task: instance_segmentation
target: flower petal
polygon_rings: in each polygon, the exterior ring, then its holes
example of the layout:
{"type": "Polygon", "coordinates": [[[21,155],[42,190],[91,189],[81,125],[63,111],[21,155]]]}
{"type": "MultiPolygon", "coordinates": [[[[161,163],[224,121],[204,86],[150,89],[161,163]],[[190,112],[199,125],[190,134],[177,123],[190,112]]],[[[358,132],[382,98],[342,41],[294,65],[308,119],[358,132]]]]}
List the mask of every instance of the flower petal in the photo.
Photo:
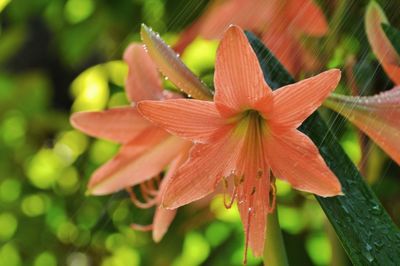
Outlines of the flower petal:
{"type": "Polygon", "coordinates": [[[161,39],[159,35],[143,24],[142,23],[141,32],[141,37],[146,46],[149,54],[161,72],[173,83],[180,89],[195,99],[208,100],[212,99],[212,94],[206,85],[196,76],[188,68],[174,51],[161,39]]]}
{"type": "Polygon", "coordinates": [[[318,75],[284,87],[283,87],[273,92],[273,103],[272,114],[264,114],[270,121],[271,125],[286,128],[296,128],[310,115],[318,108],[329,94],[335,89],[339,82],[341,74],[339,70],[336,69],[332,70],[326,71],[318,75]]]}
{"type": "Polygon", "coordinates": [[[321,36],[327,33],[328,29],[327,22],[323,13],[319,7],[311,0],[290,0],[287,4],[286,9],[287,13],[287,17],[291,18],[290,25],[293,30],[301,31],[303,33],[314,36],[321,36]]]}
{"type": "Polygon", "coordinates": [[[207,142],[224,125],[224,121],[221,117],[213,102],[196,100],[180,99],[172,99],[174,100],[156,101],[143,101],[138,104],[138,108],[142,115],[154,123],[168,131],[183,138],[199,142],[207,142]]]}
{"type": "Polygon", "coordinates": [[[103,138],[121,143],[126,143],[134,138],[144,130],[152,125],[152,124],[140,115],[134,107],[123,107],[121,108],[115,108],[104,111],[88,112],[80,112],[72,114],[70,121],[74,127],[92,136],[96,137],[103,138]]]}
{"type": "Polygon", "coordinates": [[[157,243],[160,242],[163,237],[167,231],[169,227],[176,215],[177,210],[176,209],[172,210],[168,210],[163,208],[160,206],[156,209],[153,221],[153,227],[152,236],[153,240],[157,243]]]}
{"type": "Polygon", "coordinates": [[[96,195],[100,195],[112,193],[129,186],[132,186],[153,177],[162,171],[166,165],[172,161],[179,153],[184,146],[189,144],[188,143],[157,128],[154,128],[143,133],[130,142],[123,146],[118,154],[111,160],[98,169],[92,176],[88,185],[89,193],[96,195]]]}
{"type": "Polygon", "coordinates": [[[389,76],[396,84],[400,84],[400,55],[398,55],[382,28],[382,23],[389,24],[389,23],[384,13],[380,7],[379,4],[374,1],[370,1],[369,5],[368,5],[365,17],[365,23],[367,36],[373,51],[382,65],[386,72],[389,76]],[[397,65],[397,71],[395,70],[397,65]]]}
{"type": "Polygon", "coordinates": [[[143,100],[152,100],[163,99],[163,92],[160,75],[155,64],[153,62],[150,57],[147,53],[142,45],[134,43],[130,45],[125,51],[123,56],[126,63],[128,64],[129,68],[128,76],[126,82],[126,91],[128,98],[131,102],[137,102],[143,100]]]}
{"type": "MultiPolygon", "coordinates": [[[[155,242],[159,242],[163,237],[167,231],[176,214],[176,210],[168,210],[158,205],[153,221],[153,230],[152,237],[155,242]]],[[[161,183],[159,190],[158,199],[161,202],[166,186],[169,181],[176,173],[179,168],[187,159],[189,155],[189,151],[192,146],[191,144],[183,148],[178,156],[174,160],[170,165],[168,170],[164,178],[161,183]]]]}
{"type": "Polygon", "coordinates": [[[169,209],[173,209],[205,197],[214,191],[216,187],[229,165],[235,151],[237,144],[230,136],[214,142],[210,144],[195,144],[191,150],[189,158],[179,169],[176,175],[172,176],[170,181],[166,185],[165,191],[163,194],[163,198],[162,202],[163,206],[169,209]]]}
{"type": "Polygon", "coordinates": [[[335,111],[344,116],[372,139],[392,158],[400,165],[400,87],[397,87],[393,89],[375,96],[354,97],[341,95],[331,95],[323,105],[335,111]]]}
{"type": "Polygon", "coordinates": [[[187,45],[196,38],[197,34],[198,35],[206,39],[220,39],[225,31],[231,24],[235,24],[245,29],[258,33],[263,30],[265,22],[269,20],[276,9],[277,1],[254,0],[250,1],[246,0],[232,0],[228,1],[211,1],[209,5],[200,17],[182,33],[180,38],[174,48],[181,53],[187,45]]]}
{"type": "Polygon", "coordinates": [[[286,180],[296,189],[316,194],[325,197],[339,195],[341,194],[341,186],[337,178],[324,161],[314,143],[304,134],[297,130],[291,130],[283,133],[275,132],[266,140],[265,150],[266,160],[270,163],[272,171],[276,177],[286,180]]]}
{"type": "Polygon", "coordinates": [[[258,102],[263,99],[270,98],[272,94],[271,90],[264,80],[263,74],[256,56],[242,30],[236,26],[231,26],[224,35],[218,48],[215,71],[215,95],[214,99],[217,106],[220,110],[230,109],[235,112],[253,107],[258,102]]]}

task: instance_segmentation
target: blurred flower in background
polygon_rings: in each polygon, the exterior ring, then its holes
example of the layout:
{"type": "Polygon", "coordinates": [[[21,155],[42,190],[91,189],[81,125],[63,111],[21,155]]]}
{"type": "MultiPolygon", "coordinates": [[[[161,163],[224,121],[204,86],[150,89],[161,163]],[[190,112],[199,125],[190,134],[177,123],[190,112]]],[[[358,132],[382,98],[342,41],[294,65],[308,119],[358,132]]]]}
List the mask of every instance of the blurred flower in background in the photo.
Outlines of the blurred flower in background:
{"type": "Polygon", "coordinates": [[[191,143],[171,135],[163,130],[152,124],[138,113],[136,103],[142,100],[163,100],[171,98],[180,98],[180,95],[163,90],[158,72],[156,67],[142,45],[138,44],[131,44],[124,53],[124,58],[129,68],[128,76],[125,83],[126,92],[132,106],[128,106],[110,109],[105,111],[83,112],[74,113],[71,117],[71,124],[76,128],[92,136],[108,139],[122,144],[117,155],[93,173],[88,185],[88,193],[94,195],[104,195],[127,189],[132,201],[137,207],[146,209],[156,206],[153,224],[148,226],[131,225],[138,229],[152,230],[154,241],[159,242],[175,216],[176,211],[159,208],[165,184],[187,158],[191,143]],[[140,202],[131,186],[140,186],[140,194],[145,202],[140,202]],[[171,164],[162,181],[160,175],[168,164],[171,164]]]}
{"type": "MultiPolygon", "coordinates": [[[[0,171],[0,265],[32,265],[37,266],[68,265],[183,265],[241,265],[244,247],[242,225],[238,212],[233,209],[226,211],[220,195],[211,201],[210,206],[182,207],[159,245],[153,242],[150,234],[131,230],[130,223],[152,224],[153,213],[136,208],[125,191],[102,197],[85,196],[86,187],[93,172],[117,154],[119,146],[109,141],[90,138],[72,128],[69,122],[70,111],[99,111],[129,104],[124,88],[128,68],[120,59],[129,43],[140,41],[140,24],[144,22],[158,31],[169,44],[175,43],[187,27],[207,12],[209,1],[163,0],[123,0],[117,1],[95,0],[2,0],[0,4],[0,171]]],[[[309,1],[323,13],[329,27],[328,34],[314,43],[305,32],[300,39],[302,47],[319,58],[318,68],[346,68],[350,57],[354,58],[354,79],[362,95],[372,95],[394,87],[370,49],[361,17],[365,14],[366,6],[363,1],[309,1]]],[[[350,265],[337,242],[332,241],[335,237],[326,227],[324,215],[314,198],[295,193],[286,183],[277,181],[277,199],[279,206],[279,216],[291,265],[350,265]]],[[[397,225],[400,225],[399,167],[376,149],[370,152],[369,172],[377,172],[377,180],[372,187],[397,225]]],[[[217,42],[205,40],[201,35],[187,46],[180,58],[211,87],[217,42]]],[[[359,160],[361,155],[356,132],[352,126],[326,110],[320,111],[353,161],[359,160]]],[[[393,27],[400,28],[397,1],[383,0],[380,3],[393,27]]],[[[349,90],[346,75],[336,92],[347,94],[349,90]]],[[[261,265],[261,261],[249,256],[248,265],[261,265]]],[[[164,88],[177,89],[167,80],[161,80],[164,88]]],[[[297,41],[300,37],[290,34],[297,41]]]]}
{"type": "Polygon", "coordinates": [[[300,71],[315,70],[315,66],[318,62],[313,52],[308,52],[301,40],[302,35],[320,37],[326,34],[328,30],[328,26],[324,15],[318,6],[311,0],[291,0],[287,1],[269,0],[256,0],[252,1],[240,0],[216,1],[212,2],[202,16],[184,31],[174,47],[179,53],[183,52],[187,45],[199,36],[208,39],[220,39],[223,33],[230,24],[235,24],[245,29],[258,34],[265,44],[276,56],[288,70],[293,75],[299,75],[300,71]]]}

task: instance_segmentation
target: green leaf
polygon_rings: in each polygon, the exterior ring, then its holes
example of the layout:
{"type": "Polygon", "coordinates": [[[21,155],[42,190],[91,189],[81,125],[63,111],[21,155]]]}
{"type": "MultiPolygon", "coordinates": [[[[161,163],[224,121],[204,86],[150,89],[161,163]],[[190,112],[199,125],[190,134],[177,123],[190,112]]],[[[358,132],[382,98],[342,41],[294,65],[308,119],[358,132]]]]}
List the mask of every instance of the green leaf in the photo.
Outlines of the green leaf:
{"type": "MultiPolygon", "coordinates": [[[[379,201],[348,157],[333,134],[316,111],[301,126],[300,130],[309,136],[318,147],[321,154],[328,165],[340,180],[345,196],[341,196],[326,198],[315,196],[333,226],[349,257],[354,265],[400,265],[400,232],[391,219],[379,201]]],[[[267,83],[274,89],[293,83],[294,80],[263,44],[252,34],[248,32],[246,34],[260,62],[267,83]]]]}
{"type": "Polygon", "coordinates": [[[391,26],[387,24],[382,24],[382,27],[388,38],[397,52],[399,55],[400,53],[400,30],[391,26]]]}

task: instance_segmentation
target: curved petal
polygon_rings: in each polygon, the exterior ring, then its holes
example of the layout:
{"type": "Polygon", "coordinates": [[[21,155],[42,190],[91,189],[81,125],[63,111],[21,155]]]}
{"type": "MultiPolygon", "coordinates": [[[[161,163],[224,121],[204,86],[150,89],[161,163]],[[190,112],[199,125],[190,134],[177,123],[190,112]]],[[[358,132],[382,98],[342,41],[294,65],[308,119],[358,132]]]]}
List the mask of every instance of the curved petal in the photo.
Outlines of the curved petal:
{"type": "Polygon", "coordinates": [[[382,28],[382,23],[388,24],[388,21],[384,13],[380,7],[375,1],[371,1],[367,8],[365,19],[365,24],[367,36],[373,51],[389,76],[396,84],[400,84],[400,71],[398,70],[393,73],[393,70],[391,66],[400,66],[400,55],[398,55],[382,28]]]}
{"type": "Polygon", "coordinates": [[[142,40],[146,46],[148,53],[156,64],[158,69],[173,83],[182,91],[193,98],[203,100],[208,100],[212,99],[212,94],[210,90],[182,61],[179,57],[160,37],[157,33],[143,24],[142,23],[141,32],[141,36],[142,40]]]}
{"type": "Polygon", "coordinates": [[[333,70],[326,71],[318,75],[284,87],[283,87],[273,92],[273,105],[271,114],[264,114],[267,119],[270,119],[271,124],[283,128],[296,128],[310,115],[317,109],[331,92],[335,89],[339,82],[341,74],[339,70],[335,69],[333,70]]]}
{"type": "Polygon", "coordinates": [[[391,90],[375,96],[353,97],[341,95],[331,95],[323,105],[344,116],[372,139],[395,161],[400,165],[400,86],[391,90]]]}
{"type": "Polygon", "coordinates": [[[217,106],[220,110],[228,116],[233,113],[253,107],[258,102],[263,99],[272,97],[272,91],[266,83],[257,58],[242,30],[236,26],[231,26],[224,35],[218,48],[215,71],[215,95],[214,99],[217,106]],[[231,110],[231,113],[226,113],[226,109],[231,110]]]}
{"type": "Polygon", "coordinates": [[[327,33],[328,29],[327,22],[323,13],[319,7],[311,0],[290,0],[286,6],[287,16],[291,19],[290,24],[293,29],[309,35],[316,36],[321,36],[327,33]]]}
{"type": "Polygon", "coordinates": [[[400,85],[400,65],[389,64],[387,63],[382,63],[382,65],[385,71],[390,78],[396,85],[400,85]]]}
{"type": "Polygon", "coordinates": [[[153,227],[152,236],[153,240],[157,243],[161,241],[161,240],[167,231],[169,227],[176,215],[176,209],[174,210],[169,210],[165,209],[160,206],[156,208],[156,210],[153,221],[153,227]]]}
{"type": "Polygon", "coordinates": [[[160,129],[154,128],[151,130],[147,131],[140,135],[130,142],[122,147],[119,153],[111,160],[98,169],[92,176],[89,183],[88,188],[90,194],[101,195],[112,193],[129,186],[132,186],[150,178],[161,172],[167,164],[173,160],[187,143],[179,138],[170,135],[160,129]]]}
{"type": "Polygon", "coordinates": [[[232,22],[235,13],[237,8],[241,8],[238,4],[241,0],[239,1],[227,1],[223,2],[217,1],[211,1],[201,16],[195,21],[187,28],[183,32],[177,42],[174,46],[174,50],[178,52],[178,53],[182,53],[187,46],[198,36],[200,36],[206,39],[219,39],[222,35],[222,34],[228,27],[232,22]]]}
{"type": "Polygon", "coordinates": [[[137,102],[143,100],[152,100],[163,99],[163,91],[160,76],[156,66],[153,62],[150,57],[147,53],[142,45],[134,43],[127,47],[124,53],[123,57],[129,68],[128,76],[126,82],[126,91],[128,98],[131,102],[137,102]]]}
{"type": "MultiPolygon", "coordinates": [[[[175,216],[177,210],[168,210],[158,205],[153,221],[153,229],[152,236],[154,241],[157,242],[161,241],[161,240],[167,231],[175,216]]],[[[161,183],[159,190],[158,199],[161,202],[166,186],[169,181],[176,173],[179,168],[187,159],[189,155],[189,151],[193,144],[189,143],[181,151],[180,153],[169,166],[169,168],[164,178],[161,183]]]]}
{"type": "Polygon", "coordinates": [[[296,189],[316,194],[325,197],[339,195],[341,194],[341,186],[337,178],[324,161],[314,143],[304,134],[297,130],[290,130],[281,135],[277,132],[267,138],[265,148],[266,160],[270,163],[272,171],[276,177],[286,180],[296,189]]]}
{"type": "Polygon", "coordinates": [[[174,47],[178,52],[182,52],[187,45],[196,38],[197,35],[201,36],[206,39],[220,39],[225,31],[231,24],[235,24],[247,30],[250,30],[256,33],[261,32],[265,24],[276,10],[279,1],[275,0],[271,0],[267,1],[263,0],[231,0],[229,1],[211,1],[211,3],[199,18],[183,32],[177,43],[174,47]]]}
{"type": "Polygon", "coordinates": [[[126,143],[134,138],[141,133],[148,127],[152,126],[152,124],[140,115],[135,107],[124,107],[120,108],[115,108],[104,111],[88,112],[80,112],[72,114],[70,121],[72,126],[84,132],[89,135],[114,141],[121,143],[126,143]]]}
{"type": "Polygon", "coordinates": [[[224,126],[225,120],[220,117],[220,115],[213,102],[196,100],[180,99],[172,99],[174,100],[156,101],[143,101],[138,104],[138,108],[142,115],[154,123],[168,131],[183,138],[198,142],[208,142],[211,137],[214,136],[219,129],[224,126]]]}
{"type": "Polygon", "coordinates": [[[166,186],[163,196],[162,202],[163,206],[169,209],[174,209],[181,206],[202,198],[210,194],[215,190],[217,185],[222,177],[227,171],[228,167],[232,166],[231,161],[235,157],[236,149],[238,144],[230,135],[225,138],[208,144],[195,144],[190,152],[189,158],[179,169],[176,175],[172,176],[166,186]]]}

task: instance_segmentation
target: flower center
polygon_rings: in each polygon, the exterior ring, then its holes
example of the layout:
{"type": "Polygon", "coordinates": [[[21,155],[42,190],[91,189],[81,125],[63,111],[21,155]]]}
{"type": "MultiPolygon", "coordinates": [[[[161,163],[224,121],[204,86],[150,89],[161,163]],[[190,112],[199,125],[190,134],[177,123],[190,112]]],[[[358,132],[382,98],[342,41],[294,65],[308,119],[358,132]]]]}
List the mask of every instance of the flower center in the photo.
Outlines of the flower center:
{"type": "Polygon", "coordinates": [[[267,128],[266,120],[264,118],[257,110],[249,109],[231,118],[229,122],[233,123],[237,123],[233,134],[242,137],[246,136],[251,137],[258,137],[256,136],[250,136],[248,135],[258,134],[262,134],[266,132],[267,128]]]}
{"type": "Polygon", "coordinates": [[[228,190],[231,194],[229,202],[224,194],[224,203],[226,208],[230,208],[236,199],[239,210],[244,221],[246,235],[245,246],[245,262],[247,257],[247,249],[249,242],[251,231],[252,233],[252,238],[257,227],[254,223],[273,210],[275,203],[275,190],[273,178],[270,175],[270,169],[266,160],[264,148],[265,146],[265,140],[269,131],[267,121],[258,111],[250,109],[243,112],[231,118],[230,122],[235,125],[232,136],[237,142],[238,146],[236,152],[232,155],[233,167],[231,174],[223,178],[225,190],[225,195],[228,190]]]}

